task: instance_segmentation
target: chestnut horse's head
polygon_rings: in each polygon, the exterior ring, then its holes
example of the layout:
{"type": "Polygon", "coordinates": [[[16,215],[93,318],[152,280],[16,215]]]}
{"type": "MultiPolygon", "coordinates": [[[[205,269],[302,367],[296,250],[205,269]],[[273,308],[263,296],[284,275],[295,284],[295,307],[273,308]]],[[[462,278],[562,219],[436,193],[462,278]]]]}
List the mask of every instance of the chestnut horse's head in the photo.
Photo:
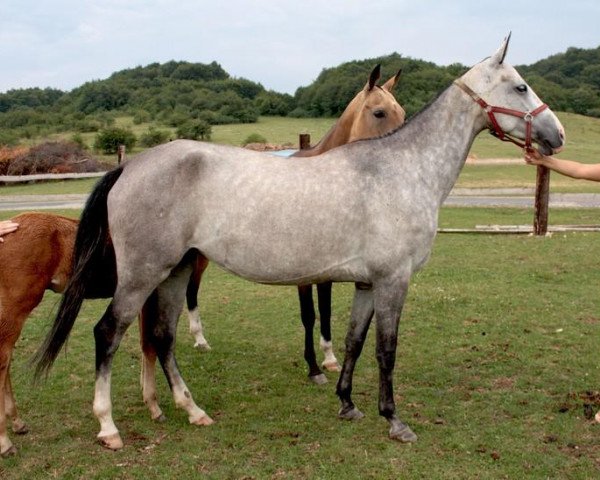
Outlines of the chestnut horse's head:
{"type": "Polygon", "coordinates": [[[365,86],[350,103],[342,115],[345,118],[343,124],[350,130],[346,142],[350,142],[362,139],[377,137],[385,134],[401,126],[405,120],[405,111],[394,97],[393,90],[401,75],[401,71],[391,78],[382,86],[377,85],[380,75],[380,64],[372,70],[368,81],[365,86]]]}

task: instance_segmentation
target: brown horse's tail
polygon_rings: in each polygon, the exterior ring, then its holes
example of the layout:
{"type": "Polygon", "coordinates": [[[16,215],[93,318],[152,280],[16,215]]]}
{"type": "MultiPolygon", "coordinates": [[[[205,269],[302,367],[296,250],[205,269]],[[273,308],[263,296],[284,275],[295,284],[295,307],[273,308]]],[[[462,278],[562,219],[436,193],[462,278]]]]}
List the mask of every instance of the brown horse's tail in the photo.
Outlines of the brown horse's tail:
{"type": "Polygon", "coordinates": [[[122,166],[107,173],[98,183],[89,197],[82,214],[76,236],[73,257],[73,271],[64,293],[55,321],[41,346],[34,356],[36,378],[47,374],[69,335],[84,299],[88,298],[111,297],[114,293],[116,282],[116,264],[108,227],[107,196],[122,173],[122,166]]]}

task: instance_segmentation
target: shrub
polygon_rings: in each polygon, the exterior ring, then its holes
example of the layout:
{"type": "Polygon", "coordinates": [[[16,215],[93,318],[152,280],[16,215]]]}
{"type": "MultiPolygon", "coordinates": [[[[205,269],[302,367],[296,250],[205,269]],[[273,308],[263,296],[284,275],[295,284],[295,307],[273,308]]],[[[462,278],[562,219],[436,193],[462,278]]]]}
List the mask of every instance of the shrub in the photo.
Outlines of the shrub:
{"type": "Polygon", "coordinates": [[[12,175],[25,175],[43,173],[58,173],[89,172],[102,171],[108,169],[95,159],[86,151],[78,145],[74,143],[64,142],[47,142],[31,148],[15,157],[10,163],[7,170],[7,174],[12,175]]]}
{"type": "Polygon", "coordinates": [[[169,132],[164,130],[159,130],[153,127],[150,127],[147,132],[142,134],[139,141],[140,145],[144,147],[152,147],[166,142],[169,138],[169,132]]]}
{"type": "Polygon", "coordinates": [[[125,145],[127,150],[131,150],[134,146],[136,142],[136,137],[131,130],[115,127],[107,128],[100,131],[96,136],[94,146],[95,150],[101,151],[106,154],[116,154],[118,150],[118,145],[125,145]]]}
{"type": "Polygon", "coordinates": [[[201,120],[189,120],[178,127],[176,133],[178,138],[180,138],[196,140],[200,139],[205,140],[210,140],[212,133],[212,129],[210,125],[205,121],[201,120]]]}
{"type": "Polygon", "coordinates": [[[136,111],[133,117],[133,123],[137,125],[144,123],[147,123],[151,121],[152,117],[150,113],[144,110],[139,110],[137,111],[136,111]]]}
{"type": "Polygon", "coordinates": [[[19,138],[19,134],[13,130],[0,130],[0,146],[13,146],[17,144],[19,138]]]}
{"type": "Polygon", "coordinates": [[[0,149],[0,175],[7,175],[10,164],[18,157],[28,152],[29,148],[21,146],[13,147],[6,146],[2,146],[0,149]]]}
{"type": "Polygon", "coordinates": [[[87,146],[83,138],[80,133],[76,133],[71,136],[71,142],[77,145],[83,149],[87,149],[87,146]]]}
{"type": "Polygon", "coordinates": [[[267,143],[267,139],[261,135],[257,133],[251,133],[242,143],[242,145],[245,145],[253,143],[260,143],[264,144],[267,143]]]}

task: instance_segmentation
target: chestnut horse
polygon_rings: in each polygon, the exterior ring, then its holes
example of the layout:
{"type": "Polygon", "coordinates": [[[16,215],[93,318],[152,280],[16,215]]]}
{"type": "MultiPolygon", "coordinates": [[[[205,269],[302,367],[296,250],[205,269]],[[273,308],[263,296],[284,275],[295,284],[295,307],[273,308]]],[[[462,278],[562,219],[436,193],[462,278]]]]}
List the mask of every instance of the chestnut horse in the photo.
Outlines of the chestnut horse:
{"type": "MultiPolygon", "coordinates": [[[[405,111],[393,96],[393,90],[401,75],[401,70],[381,86],[376,85],[380,78],[381,65],[377,64],[373,69],[364,88],[352,99],[340,117],[315,147],[297,151],[292,157],[313,157],[339,146],[359,140],[381,136],[401,126],[405,119],[405,111]]],[[[312,284],[298,286],[302,322],[305,330],[305,338],[304,357],[308,365],[308,377],[317,384],[327,383],[327,379],[319,367],[316,358],[313,335],[316,317],[312,294],[312,284]]],[[[340,371],[339,364],[333,352],[330,323],[331,315],[331,300],[332,282],[317,284],[321,336],[320,344],[325,356],[322,367],[330,371],[340,371]]],[[[208,265],[206,258],[199,256],[186,291],[191,333],[196,337],[196,346],[206,350],[210,348],[205,338],[197,307],[197,297],[202,274],[208,265]]]]}
{"type": "Polygon", "coordinates": [[[5,236],[0,244],[0,325],[0,455],[5,456],[17,453],[7,434],[7,417],[12,418],[12,429],[14,433],[22,434],[27,432],[27,427],[18,415],[9,372],[13,349],[25,322],[31,312],[41,301],[46,289],[62,293],[70,275],[72,263],[72,255],[78,221],[61,216],[38,213],[25,213],[11,219],[20,226],[18,230],[5,236]]]}

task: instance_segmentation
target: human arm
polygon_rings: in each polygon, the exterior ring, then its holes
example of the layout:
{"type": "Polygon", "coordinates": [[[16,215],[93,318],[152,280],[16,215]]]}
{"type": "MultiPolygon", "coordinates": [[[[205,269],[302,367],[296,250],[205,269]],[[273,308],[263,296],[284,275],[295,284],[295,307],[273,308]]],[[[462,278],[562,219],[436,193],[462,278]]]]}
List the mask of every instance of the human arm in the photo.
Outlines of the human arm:
{"type": "Polygon", "coordinates": [[[585,164],[575,161],[559,159],[551,156],[544,156],[536,150],[531,151],[525,151],[525,161],[531,165],[541,165],[566,176],[577,179],[582,179],[594,181],[600,181],[600,164],[585,164]]]}
{"type": "Polygon", "coordinates": [[[18,227],[18,223],[15,223],[9,220],[5,220],[7,221],[0,221],[0,244],[4,241],[2,237],[2,235],[4,235],[15,231],[18,227]]]}

